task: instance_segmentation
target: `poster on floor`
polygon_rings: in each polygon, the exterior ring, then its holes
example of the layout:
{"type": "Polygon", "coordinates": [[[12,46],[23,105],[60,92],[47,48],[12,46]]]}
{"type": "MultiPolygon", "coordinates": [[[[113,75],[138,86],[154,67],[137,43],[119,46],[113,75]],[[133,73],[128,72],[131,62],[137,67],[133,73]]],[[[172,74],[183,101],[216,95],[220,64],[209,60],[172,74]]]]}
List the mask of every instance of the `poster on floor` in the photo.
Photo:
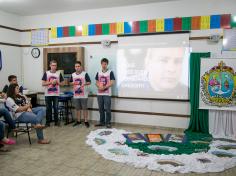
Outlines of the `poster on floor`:
{"type": "Polygon", "coordinates": [[[225,110],[229,110],[236,111],[236,58],[227,59],[225,58],[202,58],[201,61],[200,82],[199,101],[199,109],[206,109],[225,110]]]}

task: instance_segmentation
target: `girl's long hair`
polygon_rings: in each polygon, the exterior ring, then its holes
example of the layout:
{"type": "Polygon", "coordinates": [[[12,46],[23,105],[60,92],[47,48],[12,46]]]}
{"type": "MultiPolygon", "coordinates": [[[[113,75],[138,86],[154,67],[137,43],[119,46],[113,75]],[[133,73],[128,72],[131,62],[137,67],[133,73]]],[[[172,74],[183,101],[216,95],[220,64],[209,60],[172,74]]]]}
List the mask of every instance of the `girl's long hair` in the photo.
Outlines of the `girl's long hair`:
{"type": "Polygon", "coordinates": [[[15,93],[15,88],[20,86],[17,84],[10,84],[8,88],[7,95],[7,97],[9,97],[13,99],[14,100],[15,100],[17,95],[15,93]]]}

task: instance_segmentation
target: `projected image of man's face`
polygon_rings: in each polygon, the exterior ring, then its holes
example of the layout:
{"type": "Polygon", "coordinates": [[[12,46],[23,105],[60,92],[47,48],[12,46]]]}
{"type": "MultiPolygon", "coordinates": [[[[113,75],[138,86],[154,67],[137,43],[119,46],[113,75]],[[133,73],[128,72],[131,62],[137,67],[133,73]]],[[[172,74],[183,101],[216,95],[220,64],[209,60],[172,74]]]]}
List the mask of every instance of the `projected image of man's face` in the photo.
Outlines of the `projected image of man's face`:
{"type": "Polygon", "coordinates": [[[153,48],[148,50],[148,56],[146,59],[146,69],[148,72],[148,76],[149,82],[152,88],[157,91],[164,91],[170,89],[174,89],[180,84],[180,80],[182,75],[182,69],[184,54],[184,48],[153,48]]]}

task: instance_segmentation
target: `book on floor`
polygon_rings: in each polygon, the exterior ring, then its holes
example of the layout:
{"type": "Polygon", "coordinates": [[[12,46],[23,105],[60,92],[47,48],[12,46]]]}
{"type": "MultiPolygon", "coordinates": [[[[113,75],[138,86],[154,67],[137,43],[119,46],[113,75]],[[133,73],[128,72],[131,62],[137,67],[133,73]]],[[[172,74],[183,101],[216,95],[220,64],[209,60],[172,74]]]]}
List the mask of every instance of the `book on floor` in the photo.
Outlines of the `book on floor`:
{"type": "Polygon", "coordinates": [[[144,136],[140,133],[131,133],[127,134],[123,134],[123,135],[126,139],[126,142],[131,143],[147,142],[147,141],[144,136]]]}

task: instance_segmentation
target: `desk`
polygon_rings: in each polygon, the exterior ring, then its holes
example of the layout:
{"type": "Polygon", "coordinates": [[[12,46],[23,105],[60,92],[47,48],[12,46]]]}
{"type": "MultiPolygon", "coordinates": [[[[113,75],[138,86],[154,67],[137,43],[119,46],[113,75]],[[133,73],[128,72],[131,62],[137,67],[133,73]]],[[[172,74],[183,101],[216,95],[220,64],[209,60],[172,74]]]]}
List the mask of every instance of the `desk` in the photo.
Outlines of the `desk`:
{"type": "Polygon", "coordinates": [[[74,122],[72,111],[72,101],[73,95],[67,94],[60,94],[58,99],[59,103],[59,110],[64,111],[65,111],[65,122],[66,120],[65,125],[66,125],[70,123],[74,122]],[[71,115],[71,122],[69,116],[71,115]]]}

